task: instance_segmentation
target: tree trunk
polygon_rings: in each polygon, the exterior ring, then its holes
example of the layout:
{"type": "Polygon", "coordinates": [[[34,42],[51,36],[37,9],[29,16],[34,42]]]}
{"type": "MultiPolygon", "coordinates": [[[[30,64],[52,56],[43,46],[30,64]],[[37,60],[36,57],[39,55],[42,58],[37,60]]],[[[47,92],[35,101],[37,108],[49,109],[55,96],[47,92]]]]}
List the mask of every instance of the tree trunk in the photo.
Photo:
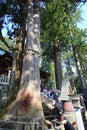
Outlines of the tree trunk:
{"type": "MultiPolygon", "coordinates": [[[[33,3],[34,2],[30,1],[28,3],[28,16],[26,22],[26,32],[27,30],[26,42],[24,46],[23,58],[22,69],[20,84],[20,89],[16,99],[18,103],[17,114],[23,116],[27,116],[32,118],[37,117],[43,117],[43,112],[41,99],[40,88],[40,77],[39,66],[39,62],[40,44],[40,23],[39,10],[37,10],[37,7],[33,9],[33,3]],[[35,12],[33,11],[36,10],[35,12]]],[[[36,2],[38,2],[37,0],[36,2]]]]}
{"type": "Polygon", "coordinates": [[[55,62],[55,72],[56,84],[56,88],[60,90],[61,90],[62,82],[63,77],[62,72],[61,58],[60,45],[61,44],[57,42],[59,41],[55,42],[54,49],[54,54],[55,60],[54,58],[55,62]]]}
{"type": "Polygon", "coordinates": [[[82,72],[80,63],[79,59],[78,54],[75,49],[74,45],[72,44],[73,51],[74,55],[75,62],[76,64],[77,70],[79,77],[82,88],[85,89],[86,87],[86,83],[82,72]]]}
{"type": "Polygon", "coordinates": [[[15,99],[17,95],[19,88],[20,78],[21,70],[22,56],[22,47],[24,35],[24,28],[19,29],[21,30],[19,36],[18,36],[16,41],[15,52],[13,52],[13,58],[12,65],[11,76],[10,80],[9,93],[9,98],[11,99],[15,99]]]}
{"type": "MultiPolygon", "coordinates": [[[[76,88],[74,82],[73,73],[70,63],[69,57],[67,57],[67,63],[66,67],[67,73],[67,77],[64,78],[68,78],[68,79],[70,82],[71,87],[74,93],[76,93],[76,88]]],[[[68,53],[68,52],[67,51],[67,53],[68,53]]]]}
{"type": "MultiPolygon", "coordinates": [[[[75,46],[73,42],[73,34],[71,28],[72,30],[71,25],[69,22],[69,28],[70,33],[71,43],[73,51],[75,61],[78,75],[80,80],[81,85],[83,89],[86,88],[86,82],[83,75],[81,68],[80,62],[77,51],[76,50],[75,46]]],[[[69,19],[67,20],[69,21],[69,19]]]]}

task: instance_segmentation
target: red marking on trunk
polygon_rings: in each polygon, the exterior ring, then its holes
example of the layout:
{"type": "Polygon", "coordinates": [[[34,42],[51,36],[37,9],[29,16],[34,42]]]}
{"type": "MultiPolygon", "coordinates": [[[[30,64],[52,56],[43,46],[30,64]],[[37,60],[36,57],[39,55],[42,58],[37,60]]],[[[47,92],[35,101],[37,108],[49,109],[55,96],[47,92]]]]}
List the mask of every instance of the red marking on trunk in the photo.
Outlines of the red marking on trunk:
{"type": "Polygon", "coordinates": [[[32,97],[33,98],[29,93],[24,93],[26,92],[22,93],[19,100],[18,99],[19,106],[19,110],[20,110],[22,115],[25,115],[27,112],[28,114],[31,108],[32,97]]]}

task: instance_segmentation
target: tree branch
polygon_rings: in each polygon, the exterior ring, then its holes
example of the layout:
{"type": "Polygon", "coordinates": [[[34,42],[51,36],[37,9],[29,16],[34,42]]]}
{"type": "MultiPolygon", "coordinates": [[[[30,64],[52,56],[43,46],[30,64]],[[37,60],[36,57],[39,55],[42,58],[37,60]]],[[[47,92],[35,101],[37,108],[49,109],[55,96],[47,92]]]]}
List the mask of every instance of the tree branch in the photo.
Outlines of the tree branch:
{"type": "Polygon", "coordinates": [[[0,39],[5,45],[8,49],[12,51],[11,47],[10,47],[2,35],[1,29],[0,31],[0,39]]]}

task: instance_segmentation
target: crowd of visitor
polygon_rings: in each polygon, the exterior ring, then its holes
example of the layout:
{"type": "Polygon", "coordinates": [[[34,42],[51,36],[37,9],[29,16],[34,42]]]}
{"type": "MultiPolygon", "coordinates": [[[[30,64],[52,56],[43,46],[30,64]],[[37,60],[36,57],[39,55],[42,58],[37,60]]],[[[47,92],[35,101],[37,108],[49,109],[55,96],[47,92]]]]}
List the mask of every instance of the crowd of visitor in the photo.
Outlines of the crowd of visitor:
{"type": "Polygon", "coordinates": [[[61,113],[62,110],[62,103],[60,99],[60,91],[56,89],[53,89],[47,86],[41,86],[41,93],[42,93],[49,99],[53,100],[55,106],[56,105],[61,113]]]}
{"type": "MultiPolygon", "coordinates": [[[[64,115],[61,115],[62,114],[63,114],[63,110],[62,101],[60,99],[60,94],[61,94],[59,90],[50,88],[51,87],[45,86],[41,86],[41,93],[42,93],[48,98],[55,101],[55,105],[59,107],[57,108],[61,108],[62,113],[60,114],[59,118],[58,119],[61,125],[62,123],[64,125],[64,129],[67,130],[75,130],[74,125],[77,125],[77,123],[74,124],[67,120],[67,119],[64,115]]],[[[84,103],[83,98],[81,95],[80,99],[81,97],[80,102],[81,107],[80,107],[83,120],[85,119],[85,109],[84,111],[85,107],[84,105],[86,105],[84,103]]]]}

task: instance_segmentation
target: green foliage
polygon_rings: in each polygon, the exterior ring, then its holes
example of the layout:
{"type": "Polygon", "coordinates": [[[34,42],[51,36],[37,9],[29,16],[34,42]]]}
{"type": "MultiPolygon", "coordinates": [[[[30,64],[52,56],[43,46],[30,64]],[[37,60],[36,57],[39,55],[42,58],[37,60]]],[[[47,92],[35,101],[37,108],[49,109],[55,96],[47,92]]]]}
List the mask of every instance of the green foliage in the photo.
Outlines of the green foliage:
{"type": "MultiPolygon", "coordinates": [[[[83,73],[84,71],[84,63],[87,63],[87,57],[85,60],[86,54],[85,49],[86,51],[87,46],[85,42],[85,33],[84,31],[77,28],[77,22],[81,21],[82,20],[81,17],[80,12],[81,14],[81,10],[77,9],[78,4],[79,5],[76,1],[64,0],[65,1],[57,0],[52,0],[51,2],[47,2],[46,8],[43,11],[42,9],[41,20],[41,40],[42,52],[41,50],[42,58],[43,58],[42,61],[43,64],[43,59],[48,65],[48,60],[49,62],[53,61],[54,63],[54,53],[53,49],[55,40],[56,39],[60,41],[58,44],[60,44],[60,50],[62,53],[62,62],[67,65],[71,65],[68,67],[70,68],[74,66],[75,66],[74,58],[73,54],[72,43],[72,41],[75,47],[75,50],[78,54],[79,55],[79,59],[81,59],[81,64],[83,61],[82,67],[83,73]],[[70,25],[71,25],[71,29],[73,36],[71,39],[70,25]],[[68,61],[71,62],[68,64],[68,61]],[[68,60],[67,62],[67,58],[68,60]]],[[[86,75],[85,72],[84,74],[86,75]]]]}
{"type": "Polygon", "coordinates": [[[42,11],[41,24],[41,29],[42,27],[45,32],[44,34],[43,34],[45,38],[49,40],[49,42],[53,42],[54,41],[56,37],[61,37],[62,33],[63,35],[64,29],[64,24],[66,24],[65,20],[66,18],[66,13],[64,11],[65,7],[64,2],[58,1],[59,0],[56,0],[49,2],[49,4],[47,4],[45,9],[42,11]]]}
{"type": "MultiPolygon", "coordinates": [[[[5,41],[9,44],[10,48],[14,48],[14,45],[15,39],[12,39],[12,40],[7,37],[4,37],[5,41]]],[[[9,50],[4,43],[0,40],[0,49],[4,50],[9,51],[9,50]]]]}
{"type": "Polygon", "coordinates": [[[82,87],[80,83],[80,81],[78,75],[74,80],[74,82],[77,92],[81,92],[82,87]]]}
{"type": "MultiPolygon", "coordinates": [[[[50,73],[50,76],[47,78],[43,80],[45,81],[42,81],[42,84],[49,86],[50,86],[50,82],[52,82],[52,85],[54,89],[55,87],[55,72],[54,63],[53,62],[49,63],[46,61],[45,61],[43,65],[43,62],[41,68],[45,70],[45,71],[50,73]],[[48,63],[48,64],[47,65],[47,63],[48,63]]],[[[44,60],[43,59],[43,61],[44,61],[44,60]]]]}
{"type": "Polygon", "coordinates": [[[70,36],[69,25],[68,19],[70,19],[72,23],[72,25],[73,23],[75,27],[76,25],[75,23],[78,19],[79,21],[80,16],[80,12],[78,11],[76,11],[76,4],[71,4],[71,1],[67,0],[61,1],[62,0],[57,1],[59,0],[52,0],[52,1],[47,3],[46,7],[43,11],[42,9],[41,16],[41,45],[42,51],[41,49],[42,59],[42,63],[44,59],[45,62],[49,62],[53,61],[54,63],[54,52],[53,50],[55,39],[57,39],[61,42],[60,44],[61,48],[60,46],[60,51],[63,52],[62,57],[63,60],[67,60],[67,54],[69,58],[73,58],[73,54],[72,49],[70,44],[71,44],[70,36]],[[66,48],[68,48],[68,53],[66,52],[65,54],[66,48]]]}
{"type": "Polygon", "coordinates": [[[45,43],[50,43],[50,49],[51,48],[52,48],[51,46],[55,44],[54,43],[55,39],[59,39],[61,42],[66,44],[69,39],[69,34],[70,34],[69,30],[69,26],[68,19],[72,19],[71,20],[73,24],[78,20],[79,20],[80,16],[80,14],[78,10],[76,13],[76,6],[71,4],[69,0],[63,0],[65,1],[58,0],[60,1],[56,0],[52,0],[52,1],[47,3],[46,7],[41,13],[41,40],[44,39],[42,43],[44,42],[45,43]],[[71,12],[75,12],[71,14],[70,14],[71,12]]]}

